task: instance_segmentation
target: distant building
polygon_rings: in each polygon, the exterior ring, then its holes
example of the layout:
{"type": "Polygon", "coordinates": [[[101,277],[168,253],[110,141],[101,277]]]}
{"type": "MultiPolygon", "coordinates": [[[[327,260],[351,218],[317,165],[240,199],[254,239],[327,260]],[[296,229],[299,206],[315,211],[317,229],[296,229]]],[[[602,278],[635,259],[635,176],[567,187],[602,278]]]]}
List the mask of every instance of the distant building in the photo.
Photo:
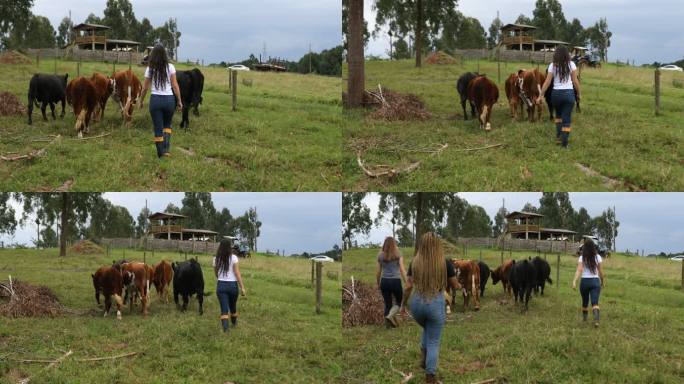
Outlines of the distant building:
{"type": "Polygon", "coordinates": [[[574,242],[577,232],[565,229],[543,228],[540,224],[541,220],[544,216],[536,213],[520,211],[515,211],[510,213],[506,216],[507,222],[505,236],[509,238],[521,239],[546,240],[557,240],[570,241],[574,242]]]}
{"type": "Polygon", "coordinates": [[[188,216],[166,212],[156,212],[148,217],[151,223],[156,222],[156,224],[151,225],[149,233],[154,239],[181,240],[188,240],[201,241],[216,242],[219,234],[214,231],[203,229],[193,229],[184,227],[183,222],[188,216]]]}
{"type": "Polygon", "coordinates": [[[501,28],[502,36],[501,45],[509,50],[530,51],[545,51],[547,52],[554,51],[558,46],[563,45],[569,46],[570,44],[566,42],[555,40],[548,40],[536,39],[534,36],[537,27],[523,24],[507,24],[501,28]]]}
{"type": "Polygon", "coordinates": [[[72,27],[77,35],[72,44],[79,49],[88,50],[121,51],[129,51],[138,52],[140,43],[135,41],[115,39],[107,39],[107,31],[111,29],[110,27],[98,24],[82,23],[72,27]]]}

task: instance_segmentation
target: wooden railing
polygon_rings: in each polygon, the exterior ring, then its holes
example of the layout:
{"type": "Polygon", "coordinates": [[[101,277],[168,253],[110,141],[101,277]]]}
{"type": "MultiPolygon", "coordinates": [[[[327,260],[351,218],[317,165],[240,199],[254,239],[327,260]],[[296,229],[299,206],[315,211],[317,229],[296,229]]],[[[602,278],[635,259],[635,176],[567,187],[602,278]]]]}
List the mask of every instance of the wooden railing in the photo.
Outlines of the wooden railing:
{"type": "Polygon", "coordinates": [[[177,225],[158,225],[154,226],[154,225],[150,227],[150,234],[166,233],[170,232],[175,233],[180,233],[182,228],[181,226],[177,225]]]}
{"type": "Polygon", "coordinates": [[[508,232],[539,232],[540,230],[540,226],[538,225],[527,225],[509,224],[508,227],[508,232]]]}
{"type": "Polygon", "coordinates": [[[105,44],[106,42],[106,37],[104,36],[94,35],[96,36],[82,36],[76,37],[74,41],[77,45],[92,44],[92,43],[99,44],[105,44]]]}
{"type": "Polygon", "coordinates": [[[503,37],[502,42],[505,46],[515,45],[526,44],[530,45],[534,44],[535,39],[531,36],[507,36],[503,37]]]}

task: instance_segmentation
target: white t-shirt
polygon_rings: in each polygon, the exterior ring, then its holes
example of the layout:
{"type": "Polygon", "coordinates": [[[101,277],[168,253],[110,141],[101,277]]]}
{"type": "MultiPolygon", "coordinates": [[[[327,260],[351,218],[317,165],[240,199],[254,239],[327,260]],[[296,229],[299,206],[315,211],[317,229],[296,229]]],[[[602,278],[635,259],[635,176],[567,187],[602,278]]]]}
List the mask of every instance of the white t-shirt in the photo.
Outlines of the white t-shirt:
{"type": "MultiPolygon", "coordinates": [[[[598,265],[602,263],[602,258],[600,255],[596,255],[597,260],[597,264],[595,272],[593,274],[591,271],[586,265],[583,265],[582,278],[599,278],[598,269],[598,265]]],[[[583,264],[583,258],[584,257],[580,256],[578,262],[578,263],[583,264]]]]}
{"type": "Polygon", "coordinates": [[[554,89],[561,90],[573,89],[573,85],[572,80],[571,73],[577,69],[576,64],[572,61],[570,61],[570,73],[568,73],[568,78],[563,82],[560,78],[555,72],[553,63],[549,64],[548,73],[554,75],[554,89]]]}
{"type": "Polygon", "coordinates": [[[149,67],[147,67],[144,76],[149,79],[150,79],[151,83],[151,94],[158,95],[173,95],[173,90],[171,84],[171,76],[176,73],[175,66],[169,62],[167,72],[167,80],[162,88],[157,88],[154,79],[152,79],[152,75],[149,67]]]}
{"type": "MultiPolygon", "coordinates": [[[[239,260],[237,256],[233,254],[231,257],[228,271],[219,271],[218,274],[217,280],[222,281],[237,281],[234,271],[233,266],[239,262],[239,260]]],[[[213,262],[213,266],[216,266],[216,257],[214,257],[213,262]]]]}

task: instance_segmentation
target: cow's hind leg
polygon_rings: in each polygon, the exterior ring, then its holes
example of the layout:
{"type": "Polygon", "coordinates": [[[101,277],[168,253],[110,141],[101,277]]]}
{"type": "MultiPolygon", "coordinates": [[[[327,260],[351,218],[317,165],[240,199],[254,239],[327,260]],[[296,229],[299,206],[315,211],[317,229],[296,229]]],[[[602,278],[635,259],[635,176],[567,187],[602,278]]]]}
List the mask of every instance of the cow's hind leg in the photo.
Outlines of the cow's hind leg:
{"type": "Polygon", "coordinates": [[[29,94],[28,101],[28,108],[27,112],[28,118],[28,125],[31,125],[32,123],[32,119],[33,105],[34,107],[32,98],[29,94]]]}
{"type": "Polygon", "coordinates": [[[62,99],[61,102],[61,109],[60,118],[64,118],[65,114],[65,99],[62,99]]]}
{"type": "Polygon", "coordinates": [[[188,306],[189,299],[189,295],[184,293],[182,299],[183,297],[182,311],[186,311],[188,306]]]}
{"type": "Polygon", "coordinates": [[[41,106],[41,110],[44,121],[48,121],[46,114],[47,102],[42,102],[41,106]]]}
{"type": "Polygon", "coordinates": [[[466,99],[461,98],[461,105],[463,110],[464,120],[465,121],[467,121],[468,117],[467,114],[466,103],[466,99]]]}
{"type": "Polygon", "coordinates": [[[55,109],[55,103],[51,102],[49,104],[51,110],[51,114],[53,118],[53,120],[56,120],[55,109]]]}

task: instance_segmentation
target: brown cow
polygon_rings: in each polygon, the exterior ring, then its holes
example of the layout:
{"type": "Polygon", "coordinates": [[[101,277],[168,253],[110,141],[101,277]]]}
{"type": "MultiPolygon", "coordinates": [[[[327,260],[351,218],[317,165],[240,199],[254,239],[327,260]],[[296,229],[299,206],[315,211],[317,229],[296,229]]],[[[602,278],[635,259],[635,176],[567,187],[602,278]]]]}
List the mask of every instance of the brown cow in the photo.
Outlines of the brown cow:
{"type": "Polygon", "coordinates": [[[122,319],[121,310],[123,303],[122,297],[123,285],[123,279],[121,270],[113,266],[111,267],[100,267],[95,274],[91,275],[93,278],[93,282],[96,292],[96,298],[99,304],[99,293],[102,292],[104,296],[105,301],[104,316],[107,316],[111,308],[112,300],[112,296],[117,306],[117,319],[122,319]]]}
{"type": "Polygon", "coordinates": [[[479,76],[469,82],[467,89],[468,99],[477,112],[480,123],[480,128],[490,131],[491,129],[490,119],[493,106],[498,101],[499,91],[495,83],[490,80],[485,76],[479,76]]]}
{"type": "MultiPolygon", "coordinates": [[[[460,284],[463,288],[464,308],[465,313],[470,302],[470,297],[472,297],[473,306],[476,311],[480,309],[479,297],[480,293],[480,269],[477,261],[470,260],[452,259],[451,261],[457,271],[457,277],[460,284]]],[[[455,294],[452,290],[452,302],[455,294]]]]}
{"type": "Polygon", "coordinates": [[[545,79],[544,75],[536,69],[529,71],[525,71],[522,75],[522,82],[520,90],[520,95],[522,100],[527,108],[528,114],[528,118],[530,122],[541,121],[542,111],[543,107],[539,98],[541,94],[541,88],[545,79]]]}
{"type": "Polygon", "coordinates": [[[118,101],[124,120],[128,123],[130,123],[132,119],[132,114],[139,99],[142,89],[141,83],[135,74],[130,69],[125,71],[118,71],[114,73],[111,79],[112,88],[113,90],[112,97],[117,103],[118,101]]]}
{"type": "Polygon", "coordinates": [[[66,97],[67,101],[73,108],[76,119],[75,129],[77,130],[79,139],[85,133],[89,133],[89,126],[91,117],[96,108],[97,98],[96,88],[90,80],[84,77],[78,77],[70,82],[66,89],[66,97]]]}
{"type": "Polygon", "coordinates": [[[142,312],[145,317],[147,315],[149,286],[153,275],[153,270],[150,266],[140,262],[130,262],[121,264],[122,271],[125,273],[124,278],[124,284],[126,287],[130,302],[130,311],[133,311],[134,297],[135,293],[140,295],[142,307],[142,312]]]}
{"type": "Polygon", "coordinates": [[[498,281],[501,281],[505,293],[510,297],[512,293],[512,288],[510,282],[510,271],[514,261],[508,260],[494,270],[491,274],[493,285],[496,285],[498,281]]]}
{"type": "Polygon", "coordinates": [[[155,265],[154,272],[153,282],[158,295],[160,299],[167,303],[168,303],[169,299],[169,289],[173,276],[173,270],[170,263],[164,260],[155,265]]]}
{"type": "Polygon", "coordinates": [[[520,109],[520,115],[522,115],[523,110],[523,106],[521,102],[520,95],[520,83],[522,82],[522,78],[518,75],[523,71],[519,71],[519,74],[514,73],[510,75],[505,84],[505,90],[511,111],[511,115],[513,119],[517,119],[518,115],[518,109],[520,109]]]}
{"type": "Polygon", "coordinates": [[[109,78],[104,75],[100,73],[94,73],[90,79],[95,87],[97,94],[97,108],[95,114],[95,119],[100,120],[104,118],[104,113],[106,104],[113,90],[112,84],[109,78]]]}

